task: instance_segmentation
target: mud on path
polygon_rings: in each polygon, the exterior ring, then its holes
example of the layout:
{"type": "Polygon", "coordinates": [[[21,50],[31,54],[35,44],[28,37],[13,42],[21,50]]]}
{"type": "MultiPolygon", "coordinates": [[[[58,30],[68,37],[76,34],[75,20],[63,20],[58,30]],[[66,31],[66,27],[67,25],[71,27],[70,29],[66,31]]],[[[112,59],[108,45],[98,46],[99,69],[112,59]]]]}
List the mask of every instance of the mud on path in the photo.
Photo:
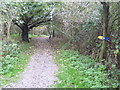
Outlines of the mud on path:
{"type": "Polygon", "coordinates": [[[53,52],[51,48],[50,39],[49,41],[48,37],[40,37],[36,38],[33,38],[31,41],[31,42],[34,46],[35,53],[31,57],[29,62],[28,65],[24,71],[21,75],[20,77],[21,77],[18,81],[17,83],[13,83],[10,85],[6,87],[17,88],[49,88],[51,84],[52,85],[56,83],[55,82],[57,79],[56,75],[58,68],[58,67],[54,62],[54,57],[53,52]]]}

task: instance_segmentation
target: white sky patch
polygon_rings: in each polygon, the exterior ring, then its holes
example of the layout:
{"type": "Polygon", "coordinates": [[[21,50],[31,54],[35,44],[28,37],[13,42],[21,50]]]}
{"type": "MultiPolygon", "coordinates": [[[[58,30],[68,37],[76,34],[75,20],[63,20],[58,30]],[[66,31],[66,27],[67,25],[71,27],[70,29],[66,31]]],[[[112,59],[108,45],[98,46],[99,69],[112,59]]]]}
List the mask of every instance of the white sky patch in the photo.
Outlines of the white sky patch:
{"type": "Polygon", "coordinates": [[[119,2],[120,0],[0,0],[0,2],[52,2],[50,1],[55,2],[119,2]]]}

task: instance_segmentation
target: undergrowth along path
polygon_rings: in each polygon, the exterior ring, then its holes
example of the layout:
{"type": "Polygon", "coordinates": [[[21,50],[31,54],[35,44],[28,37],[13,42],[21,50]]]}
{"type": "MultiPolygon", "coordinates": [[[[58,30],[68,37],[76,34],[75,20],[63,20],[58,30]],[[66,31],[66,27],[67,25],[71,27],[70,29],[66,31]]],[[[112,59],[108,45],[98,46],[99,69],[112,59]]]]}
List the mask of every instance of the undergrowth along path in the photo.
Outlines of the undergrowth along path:
{"type": "Polygon", "coordinates": [[[15,88],[48,88],[52,85],[56,83],[55,82],[57,79],[56,74],[58,70],[58,66],[54,63],[54,56],[53,51],[51,47],[51,45],[49,41],[50,41],[48,37],[36,37],[38,38],[33,38],[31,41],[31,42],[34,46],[35,53],[31,56],[30,60],[25,70],[20,76],[21,78],[15,83],[11,83],[11,85],[7,86],[4,87],[15,88]]]}

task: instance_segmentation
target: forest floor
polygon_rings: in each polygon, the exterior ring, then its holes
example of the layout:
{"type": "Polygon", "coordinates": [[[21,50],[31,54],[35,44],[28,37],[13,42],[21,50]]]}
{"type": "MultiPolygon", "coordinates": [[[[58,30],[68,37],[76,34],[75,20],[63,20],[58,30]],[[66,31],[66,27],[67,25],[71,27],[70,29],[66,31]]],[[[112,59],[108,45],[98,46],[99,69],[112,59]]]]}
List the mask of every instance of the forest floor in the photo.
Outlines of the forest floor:
{"type": "Polygon", "coordinates": [[[30,58],[29,62],[23,73],[21,73],[20,78],[16,83],[11,83],[8,87],[8,85],[4,87],[11,88],[48,88],[52,85],[55,84],[55,83],[57,79],[56,74],[58,70],[58,67],[56,63],[55,65],[54,58],[55,57],[53,53],[54,53],[54,50],[51,48],[53,47],[51,43],[49,42],[51,42],[48,37],[38,37],[36,38],[32,38],[31,41],[32,46],[33,44],[34,49],[34,53],[30,58]]]}

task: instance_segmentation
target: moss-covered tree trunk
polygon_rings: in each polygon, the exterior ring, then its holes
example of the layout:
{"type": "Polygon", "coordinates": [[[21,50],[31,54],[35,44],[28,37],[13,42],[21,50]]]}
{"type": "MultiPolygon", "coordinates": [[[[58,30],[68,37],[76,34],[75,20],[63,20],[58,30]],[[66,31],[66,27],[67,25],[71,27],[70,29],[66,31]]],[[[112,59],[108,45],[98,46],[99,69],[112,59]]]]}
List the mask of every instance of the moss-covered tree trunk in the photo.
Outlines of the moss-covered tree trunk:
{"type": "MultiPolygon", "coordinates": [[[[105,2],[101,2],[103,6],[103,37],[108,37],[108,30],[109,16],[109,3],[105,2]]],[[[102,46],[101,49],[99,58],[100,60],[106,57],[107,53],[106,50],[107,52],[107,41],[103,40],[102,46]]]]}
{"type": "MultiPolygon", "coordinates": [[[[118,38],[119,38],[119,41],[118,41],[118,46],[120,46],[120,9],[119,9],[119,12],[118,13],[119,13],[118,15],[118,38]]],[[[117,65],[118,69],[120,69],[120,48],[119,48],[119,52],[117,56],[117,63],[119,64],[117,65]]],[[[120,8],[120,2],[118,3],[118,8],[120,8]]],[[[120,78],[120,77],[119,78],[120,78]]],[[[119,80],[120,80],[120,79],[119,80]]]]}

